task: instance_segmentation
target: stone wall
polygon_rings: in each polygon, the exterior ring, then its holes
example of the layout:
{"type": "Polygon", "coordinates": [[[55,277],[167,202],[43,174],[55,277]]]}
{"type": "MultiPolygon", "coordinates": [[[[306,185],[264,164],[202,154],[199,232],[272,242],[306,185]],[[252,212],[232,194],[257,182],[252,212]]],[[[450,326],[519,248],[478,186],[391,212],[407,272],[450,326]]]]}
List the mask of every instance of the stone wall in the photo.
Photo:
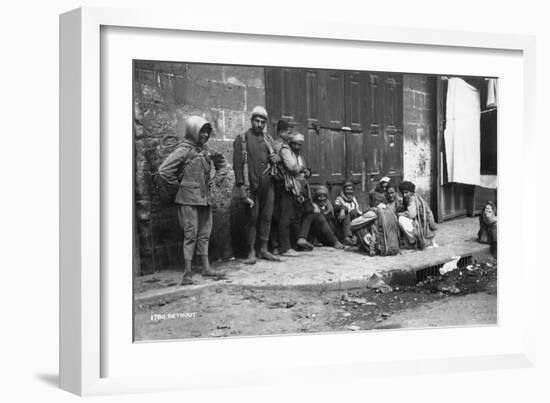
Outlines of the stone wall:
{"type": "Polygon", "coordinates": [[[184,261],[181,249],[182,233],[179,227],[175,205],[160,200],[153,183],[152,176],[156,171],[162,159],[157,153],[159,144],[164,137],[164,144],[175,143],[182,135],[183,124],[190,115],[200,115],[212,123],[216,135],[209,142],[209,146],[225,155],[230,165],[229,174],[223,185],[214,191],[213,217],[214,221],[210,247],[211,259],[229,259],[243,248],[241,236],[231,236],[231,228],[238,232],[242,227],[242,206],[236,199],[232,166],[232,140],[249,127],[250,112],[255,105],[265,105],[264,68],[141,61],[134,61],[134,128],[135,150],[135,214],[137,234],[135,241],[136,270],[142,274],[169,268],[181,267],[184,261]]]}
{"type": "Polygon", "coordinates": [[[404,179],[416,184],[417,191],[433,208],[436,195],[433,187],[436,176],[436,157],[435,153],[437,132],[436,127],[436,98],[434,77],[412,74],[404,74],[403,81],[403,101],[404,131],[403,154],[404,179]]]}

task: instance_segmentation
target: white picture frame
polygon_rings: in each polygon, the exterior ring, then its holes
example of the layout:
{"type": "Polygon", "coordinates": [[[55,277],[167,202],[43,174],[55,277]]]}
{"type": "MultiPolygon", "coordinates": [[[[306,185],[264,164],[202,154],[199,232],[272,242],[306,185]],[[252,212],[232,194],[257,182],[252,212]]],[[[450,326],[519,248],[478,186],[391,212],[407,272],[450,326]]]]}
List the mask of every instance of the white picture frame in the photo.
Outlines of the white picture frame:
{"type": "MultiPolygon", "coordinates": [[[[530,36],[382,27],[335,21],[328,25],[322,21],[302,18],[299,24],[280,24],[263,20],[251,20],[245,25],[239,20],[213,16],[209,19],[183,20],[176,14],[158,10],[122,10],[98,8],[81,8],[61,15],[60,20],[60,384],[62,388],[80,395],[145,392],[275,382],[293,382],[295,378],[333,381],[347,377],[525,367],[533,366],[535,354],[534,286],[526,285],[526,298],[521,307],[526,314],[521,322],[514,321],[515,315],[484,332],[485,341],[497,337],[501,342],[495,350],[484,352],[482,347],[444,353],[444,347],[434,349],[433,354],[412,353],[369,358],[361,352],[347,360],[307,349],[313,337],[329,350],[343,343],[356,348],[364,343],[399,343],[410,337],[424,338],[427,331],[413,330],[372,334],[305,336],[293,336],[171,343],[148,343],[145,354],[164,356],[167,371],[156,371],[161,360],[156,362],[155,370],[138,374],[125,374],[123,369],[115,376],[107,375],[105,363],[118,347],[110,344],[105,327],[109,323],[104,320],[109,314],[102,268],[109,245],[105,243],[102,230],[108,177],[114,172],[106,172],[107,142],[102,139],[102,80],[102,28],[111,27],[249,36],[256,42],[285,40],[300,41],[308,40],[337,41],[343,43],[432,47],[436,49],[469,49],[479,53],[494,51],[513,52],[521,60],[522,78],[518,88],[522,89],[521,112],[517,122],[523,140],[519,158],[528,161],[534,159],[535,38],[530,36]],[[204,355],[190,355],[177,373],[168,351],[189,348],[193,342],[198,350],[207,346],[211,360],[226,354],[234,360],[248,352],[236,367],[220,366],[214,370],[200,363],[204,355]],[[277,361],[278,350],[289,346],[301,352],[290,362],[277,361]],[[206,381],[200,377],[209,371],[210,375],[206,381]]],[[[536,275],[535,253],[528,254],[525,233],[536,232],[535,223],[520,219],[521,243],[516,257],[509,261],[521,263],[523,279],[536,275]]],[[[477,337],[476,330],[439,329],[428,331],[433,343],[440,337],[458,337],[466,341],[477,337]]],[[[518,181],[513,172],[502,169],[504,182],[499,192],[514,191],[506,184],[518,181]]],[[[504,202],[499,209],[499,228],[508,228],[505,214],[511,207],[504,202]]],[[[535,175],[521,179],[525,189],[536,188],[535,175]]],[[[499,287],[499,314],[504,299],[509,298],[499,273],[499,286],[505,290],[502,297],[499,287]]],[[[499,153],[504,152],[499,143],[499,153]]]]}

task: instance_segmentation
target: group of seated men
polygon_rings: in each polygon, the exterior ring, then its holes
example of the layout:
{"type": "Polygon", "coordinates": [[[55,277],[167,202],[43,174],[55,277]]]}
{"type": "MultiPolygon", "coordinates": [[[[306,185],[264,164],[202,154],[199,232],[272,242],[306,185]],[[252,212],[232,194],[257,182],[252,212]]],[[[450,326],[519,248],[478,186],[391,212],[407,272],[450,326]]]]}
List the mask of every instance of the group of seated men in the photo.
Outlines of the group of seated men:
{"type": "Polygon", "coordinates": [[[376,188],[369,193],[369,208],[363,213],[354,194],[353,183],[347,181],[333,203],[329,198],[329,190],[324,186],[310,186],[309,181],[311,174],[301,153],[305,138],[285,120],[280,120],[277,125],[276,136],[269,135],[265,129],[268,118],[267,111],[262,107],[255,107],[252,113],[251,127],[245,134],[236,138],[234,142],[233,167],[239,195],[246,206],[246,231],[248,250],[247,264],[255,264],[257,257],[280,262],[280,256],[297,256],[299,251],[310,251],[316,246],[329,246],[340,249],[357,245],[371,254],[395,254],[402,248],[423,249],[431,245],[436,227],[432,213],[427,203],[415,191],[415,185],[407,181],[400,183],[398,188],[403,197],[398,197],[395,186],[388,177],[381,178],[376,188]]]}

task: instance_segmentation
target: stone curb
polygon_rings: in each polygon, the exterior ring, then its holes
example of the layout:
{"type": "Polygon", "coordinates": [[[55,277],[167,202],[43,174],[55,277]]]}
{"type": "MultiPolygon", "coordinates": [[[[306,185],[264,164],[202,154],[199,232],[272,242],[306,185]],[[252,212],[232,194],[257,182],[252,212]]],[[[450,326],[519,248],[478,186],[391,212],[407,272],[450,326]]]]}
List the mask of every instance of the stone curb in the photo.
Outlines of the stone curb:
{"type": "MultiPolygon", "coordinates": [[[[134,301],[137,303],[146,303],[161,298],[174,298],[180,295],[193,295],[207,288],[228,287],[240,289],[290,290],[317,291],[333,291],[357,289],[367,287],[368,275],[363,278],[351,279],[340,281],[328,281],[313,283],[291,284],[284,285],[274,284],[248,284],[225,282],[223,280],[183,287],[179,286],[168,287],[149,291],[136,295],[134,301]]],[[[442,258],[430,260],[428,264],[417,264],[405,265],[398,269],[387,271],[376,272],[385,283],[392,286],[399,285],[414,285],[416,282],[416,275],[417,271],[430,267],[446,263],[450,257],[440,257],[442,258]]],[[[471,256],[475,258],[482,257],[489,254],[489,245],[480,245],[480,247],[470,253],[463,254],[463,256],[471,256]]]]}

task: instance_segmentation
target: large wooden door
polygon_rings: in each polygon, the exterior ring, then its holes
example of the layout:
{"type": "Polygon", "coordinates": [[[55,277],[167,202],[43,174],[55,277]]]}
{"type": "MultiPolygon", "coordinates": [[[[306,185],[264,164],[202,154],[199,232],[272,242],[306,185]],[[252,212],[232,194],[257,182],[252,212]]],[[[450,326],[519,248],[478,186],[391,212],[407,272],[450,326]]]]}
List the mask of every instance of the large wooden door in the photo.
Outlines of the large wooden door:
{"type": "Polygon", "coordinates": [[[273,126],[281,118],[298,123],[297,130],[305,134],[304,154],[307,164],[312,170],[311,185],[327,185],[333,197],[338,193],[345,181],[353,181],[359,201],[366,206],[367,194],[381,176],[389,175],[398,183],[402,178],[403,166],[402,139],[402,84],[401,75],[380,73],[314,69],[266,68],[266,96],[268,112],[273,126]]]}

